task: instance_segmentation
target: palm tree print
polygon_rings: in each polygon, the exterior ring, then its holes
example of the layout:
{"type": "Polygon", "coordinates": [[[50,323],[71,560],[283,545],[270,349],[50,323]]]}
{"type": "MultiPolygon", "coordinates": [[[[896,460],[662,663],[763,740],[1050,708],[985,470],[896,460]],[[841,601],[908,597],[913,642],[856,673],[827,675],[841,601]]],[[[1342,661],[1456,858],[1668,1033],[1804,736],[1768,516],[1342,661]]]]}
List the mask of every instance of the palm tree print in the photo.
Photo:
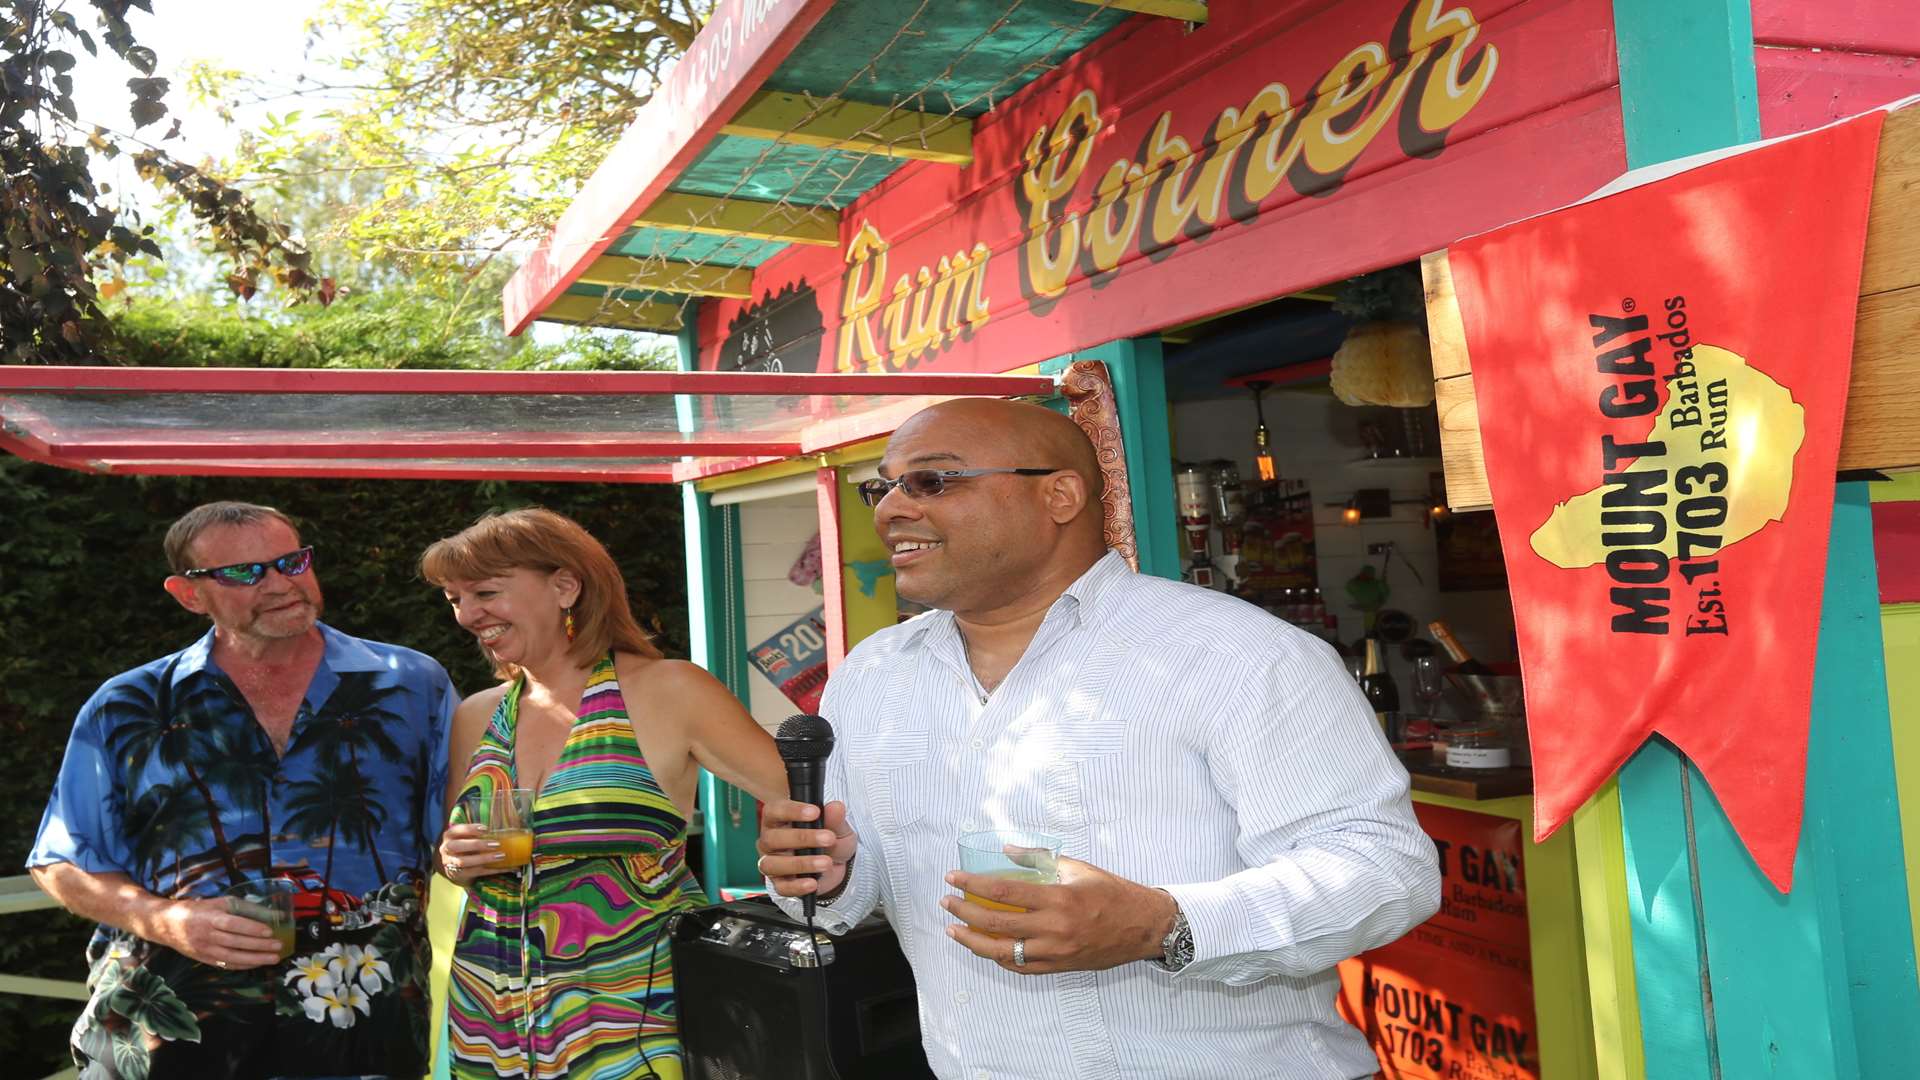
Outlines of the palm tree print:
{"type": "Polygon", "coordinates": [[[190,849],[198,850],[210,833],[211,818],[188,784],[160,783],[148,789],[128,808],[129,838],[136,864],[151,882],[162,881],[160,870],[171,853],[172,869],[170,878],[177,890],[186,854],[190,849]]]}
{"type": "Polygon", "coordinates": [[[379,804],[372,782],[358,772],[342,767],[343,763],[322,758],[313,779],[297,781],[290,785],[288,830],[309,836],[325,833],[327,854],[323,869],[323,889],[330,889],[335,848],[342,833],[365,845],[373,856],[377,879],[386,880],[384,868],[380,864],[375,836],[386,820],[385,810],[379,804]]]}
{"type": "MultiPolygon", "coordinates": [[[[202,771],[214,758],[210,734],[233,701],[245,701],[228,680],[204,672],[186,677],[177,695],[165,685],[172,675],[171,666],[152,681],[119,685],[104,706],[111,730],[110,749],[128,777],[138,777],[152,759],[167,769],[183,771],[190,786],[200,795],[215,847],[232,883],[238,883],[243,877],[221,823],[221,809],[202,771]]],[[[182,810],[177,799],[170,801],[175,813],[182,810]]]]}
{"type": "Polygon", "coordinates": [[[337,686],[317,713],[297,729],[287,754],[311,753],[316,761],[317,779],[293,784],[295,805],[288,827],[297,831],[324,832],[328,835],[328,854],[322,880],[330,888],[334,844],[341,834],[364,846],[372,858],[378,879],[386,881],[386,871],[378,851],[376,835],[387,818],[360,766],[362,752],[387,763],[401,763],[406,757],[388,728],[403,725],[406,718],[386,707],[385,700],[404,689],[396,684],[380,685],[377,672],[342,672],[337,686]]]}
{"type": "Polygon", "coordinates": [[[398,684],[379,685],[375,681],[380,672],[344,672],[327,700],[307,724],[301,726],[287,750],[290,755],[299,751],[310,751],[322,758],[358,767],[360,753],[366,751],[389,763],[400,763],[404,755],[388,729],[405,723],[405,718],[383,705],[384,700],[402,691],[398,684]]]}
{"type": "Polygon", "coordinates": [[[279,768],[279,760],[265,739],[255,732],[229,725],[218,730],[213,737],[214,755],[205,772],[207,782],[227,795],[231,805],[254,805],[258,807],[262,823],[261,833],[264,843],[270,846],[272,841],[271,786],[279,768]]]}

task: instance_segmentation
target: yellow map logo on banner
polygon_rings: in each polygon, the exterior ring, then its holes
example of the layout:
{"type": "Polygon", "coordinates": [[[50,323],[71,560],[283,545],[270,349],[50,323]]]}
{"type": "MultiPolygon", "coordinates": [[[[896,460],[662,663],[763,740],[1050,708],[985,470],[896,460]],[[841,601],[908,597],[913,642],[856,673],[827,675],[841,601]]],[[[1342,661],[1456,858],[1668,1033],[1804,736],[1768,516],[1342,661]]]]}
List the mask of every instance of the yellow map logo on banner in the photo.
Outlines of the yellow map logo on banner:
{"type": "Polygon", "coordinates": [[[1787,389],[1731,351],[1704,345],[1689,348],[1691,371],[1670,381],[1668,404],[1639,446],[1660,448],[1612,475],[1612,481],[1555,506],[1548,520],[1529,539],[1538,555],[1564,570],[1601,564],[1621,550],[1658,553],[1665,559],[1683,560],[1715,552],[1749,537],[1785,515],[1792,486],[1794,458],[1805,437],[1804,411],[1787,389]]]}

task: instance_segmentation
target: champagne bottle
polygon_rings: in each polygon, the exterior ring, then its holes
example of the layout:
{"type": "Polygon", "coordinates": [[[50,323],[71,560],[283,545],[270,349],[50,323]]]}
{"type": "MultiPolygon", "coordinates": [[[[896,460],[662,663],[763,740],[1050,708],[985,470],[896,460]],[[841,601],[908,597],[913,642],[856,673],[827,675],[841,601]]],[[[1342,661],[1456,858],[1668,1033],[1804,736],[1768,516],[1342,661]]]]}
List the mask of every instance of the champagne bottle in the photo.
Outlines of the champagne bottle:
{"type": "Polygon", "coordinates": [[[1400,708],[1398,690],[1391,677],[1385,670],[1379,639],[1370,635],[1365,640],[1366,655],[1364,673],[1360,682],[1361,688],[1376,713],[1376,717],[1385,730],[1389,725],[1389,714],[1397,713],[1400,708]]]}
{"type": "Polygon", "coordinates": [[[1459,642],[1445,622],[1436,620],[1429,624],[1428,630],[1454,661],[1458,673],[1464,675],[1489,676],[1493,674],[1493,670],[1485,664],[1473,658],[1459,642]]]}

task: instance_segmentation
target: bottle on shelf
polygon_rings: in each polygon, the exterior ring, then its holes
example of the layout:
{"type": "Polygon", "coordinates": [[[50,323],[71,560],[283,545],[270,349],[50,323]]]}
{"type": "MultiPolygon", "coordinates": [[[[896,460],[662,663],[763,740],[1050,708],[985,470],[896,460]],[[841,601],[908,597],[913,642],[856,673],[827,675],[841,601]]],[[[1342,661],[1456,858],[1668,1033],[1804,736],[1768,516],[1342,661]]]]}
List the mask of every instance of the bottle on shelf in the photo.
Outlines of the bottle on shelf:
{"type": "Polygon", "coordinates": [[[1380,639],[1370,635],[1365,640],[1365,667],[1360,683],[1361,689],[1375,711],[1377,719],[1391,738],[1398,736],[1391,729],[1391,722],[1400,710],[1398,689],[1385,667],[1380,639]]]}
{"type": "Polygon", "coordinates": [[[1455,663],[1457,673],[1463,675],[1492,675],[1494,671],[1485,664],[1477,660],[1462,646],[1444,621],[1436,620],[1429,623],[1428,630],[1455,663]]]}

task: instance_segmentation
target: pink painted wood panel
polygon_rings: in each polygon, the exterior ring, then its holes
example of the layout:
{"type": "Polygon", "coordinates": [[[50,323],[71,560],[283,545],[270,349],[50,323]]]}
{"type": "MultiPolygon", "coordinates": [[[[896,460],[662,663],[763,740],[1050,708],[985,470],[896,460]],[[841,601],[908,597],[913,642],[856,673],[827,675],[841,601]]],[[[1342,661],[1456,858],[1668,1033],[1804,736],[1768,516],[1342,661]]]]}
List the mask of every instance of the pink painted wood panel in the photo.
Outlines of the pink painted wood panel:
{"type": "Polygon", "coordinates": [[[1920,5],[1908,0],[1752,0],[1753,37],[1757,44],[1817,48],[1836,51],[1866,52],[1908,56],[1920,55],[1920,5]]]}
{"type": "Polygon", "coordinates": [[[1762,47],[1756,51],[1756,78],[1760,101],[1763,136],[1772,137],[1808,130],[1920,92],[1920,57],[1809,50],[1802,48],[1762,47]]]}
{"type": "Polygon", "coordinates": [[[1910,0],[1755,0],[1752,6],[1757,84],[1763,136],[1772,137],[1807,130],[1920,92],[1920,4],[1910,0]]]}

